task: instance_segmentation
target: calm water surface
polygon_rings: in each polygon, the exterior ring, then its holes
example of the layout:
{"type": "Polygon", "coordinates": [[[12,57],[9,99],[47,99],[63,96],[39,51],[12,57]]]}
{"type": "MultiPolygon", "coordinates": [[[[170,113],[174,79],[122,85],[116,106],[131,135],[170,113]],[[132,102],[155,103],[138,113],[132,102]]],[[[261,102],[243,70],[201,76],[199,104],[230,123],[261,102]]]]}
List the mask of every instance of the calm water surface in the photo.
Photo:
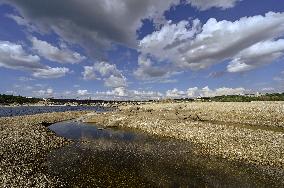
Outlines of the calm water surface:
{"type": "Polygon", "coordinates": [[[18,107],[0,107],[0,117],[8,117],[15,116],[30,115],[44,113],[56,112],[75,111],[85,111],[89,110],[100,111],[105,110],[101,107],[97,106],[20,106],[18,107]]]}
{"type": "Polygon", "coordinates": [[[188,142],[178,141],[174,139],[161,138],[152,136],[131,130],[119,129],[102,129],[95,125],[78,122],[70,121],[51,125],[49,128],[61,136],[76,140],[72,144],[56,150],[49,154],[46,164],[49,174],[56,176],[65,181],[68,187],[261,187],[282,186],[277,184],[277,181],[267,176],[261,175],[255,167],[250,166],[240,163],[235,163],[229,162],[223,159],[199,155],[196,149],[188,142]]]}

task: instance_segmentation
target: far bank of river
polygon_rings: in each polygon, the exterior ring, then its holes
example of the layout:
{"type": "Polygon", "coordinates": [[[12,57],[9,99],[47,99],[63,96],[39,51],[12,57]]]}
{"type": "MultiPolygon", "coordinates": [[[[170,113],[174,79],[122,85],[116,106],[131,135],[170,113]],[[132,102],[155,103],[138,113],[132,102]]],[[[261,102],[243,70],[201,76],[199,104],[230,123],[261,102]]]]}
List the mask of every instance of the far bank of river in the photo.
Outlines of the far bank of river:
{"type": "Polygon", "coordinates": [[[21,106],[11,107],[7,106],[3,107],[0,106],[0,117],[11,117],[16,116],[31,115],[45,113],[57,112],[76,111],[101,111],[110,110],[110,108],[107,108],[99,106],[61,106],[57,105],[59,106],[21,106]]]}

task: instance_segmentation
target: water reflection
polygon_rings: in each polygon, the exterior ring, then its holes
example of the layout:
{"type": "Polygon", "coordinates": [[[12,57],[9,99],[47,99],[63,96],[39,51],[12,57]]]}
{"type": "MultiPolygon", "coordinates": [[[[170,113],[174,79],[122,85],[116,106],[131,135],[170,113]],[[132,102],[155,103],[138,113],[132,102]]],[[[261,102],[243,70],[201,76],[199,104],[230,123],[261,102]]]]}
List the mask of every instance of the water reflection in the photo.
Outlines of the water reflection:
{"type": "Polygon", "coordinates": [[[48,156],[47,165],[49,174],[59,177],[66,182],[66,186],[77,187],[94,187],[98,186],[102,187],[262,187],[281,186],[279,182],[271,177],[259,173],[258,169],[254,167],[240,163],[233,163],[222,159],[200,155],[194,147],[188,142],[179,141],[172,139],[158,138],[135,132],[129,130],[109,129],[101,129],[93,125],[89,125],[78,122],[67,122],[51,125],[50,129],[54,131],[59,135],[78,140],[72,144],[54,151],[48,156]]]}
{"type": "Polygon", "coordinates": [[[115,128],[109,129],[104,129],[104,128],[92,125],[85,125],[87,124],[80,122],[71,121],[67,122],[63,122],[54,124],[50,126],[49,127],[50,130],[54,131],[58,135],[66,138],[78,140],[80,139],[83,140],[93,140],[102,138],[109,139],[114,139],[127,141],[142,140],[143,140],[149,137],[145,134],[132,132],[126,130],[116,129],[115,128]]]}

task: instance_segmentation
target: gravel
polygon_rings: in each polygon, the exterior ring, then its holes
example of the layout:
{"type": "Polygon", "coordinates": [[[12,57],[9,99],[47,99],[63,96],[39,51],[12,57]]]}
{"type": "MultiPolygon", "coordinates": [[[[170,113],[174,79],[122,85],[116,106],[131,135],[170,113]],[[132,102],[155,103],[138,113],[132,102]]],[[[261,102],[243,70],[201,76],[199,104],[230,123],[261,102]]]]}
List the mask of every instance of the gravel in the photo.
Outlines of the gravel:
{"type": "Polygon", "coordinates": [[[92,122],[103,126],[112,127],[116,126],[130,128],[138,129],[151,134],[167,137],[171,137],[192,142],[202,149],[203,155],[214,155],[234,161],[238,161],[258,166],[263,169],[263,173],[278,177],[284,176],[284,102],[257,102],[247,103],[193,102],[191,103],[163,103],[149,104],[137,106],[133,105],[123,106],[116,112],[112,112],[96,114],[84,120],[86,122],[92,122]]]}
{"type": "Polygon", "coordinates": [[[54,149],[69,143],[71,141],[57,136],[45,126],[57,122],[77,118],[89,112],[83,111],[79,112],[62,112],[52,113],[33,115],[13,117],[6,117],[0,118],[0,185],[3,187],[59,187],[64,185],[55,177],[51,177],[45,173],[45,167],[43,164],[47,153],[54,149]]]}
{"type": "Polygon", "coordinates": [[[52,131],[48,130],[46,126],[56,122],[72,119],[80,117],[84,122],[91,122],[108,127],[120,127],[137,129],[152,134],[165,137],[169,137],[189,141],[195,144],[200,149],[202,155],[210,155],[224,158],[228,160],[246,163],[257,166],[265,174],[284,184],[284,102],[262,102],[240,103],[195,102],[189,103],[157,103],[138,105],[130,105],[120,106],[118,110],[114,112],[94,113],[81,117],[88,112],[83,111],[77,112],[60,112],[43,114],[12,117],[4,117],[0,118],[0,185],[3,187],[64,187],[64,183],[57,177],[51,176],[46,173],[45,159],[47,154],[54,149],[59,148],[71,142],[68,140],[57,136],[52,131]]]}

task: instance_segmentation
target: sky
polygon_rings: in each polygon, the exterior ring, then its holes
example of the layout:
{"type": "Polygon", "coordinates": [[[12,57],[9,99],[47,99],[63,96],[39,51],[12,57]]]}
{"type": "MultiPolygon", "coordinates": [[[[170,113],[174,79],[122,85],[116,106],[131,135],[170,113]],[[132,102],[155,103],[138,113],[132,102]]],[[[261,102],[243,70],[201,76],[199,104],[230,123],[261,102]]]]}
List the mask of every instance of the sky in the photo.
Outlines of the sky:
{"type": "Polygon", "coordinates": [[[208,96],[241,94],[258,92],[263,93],[284,92],[284,2],[279,0],[139,0],[27,0],[0,0],[0,93],[36,97],[75,98],[82,99],[90,98],[95,99],[120,100],[125,99],[135,100],[208,96]]]}

